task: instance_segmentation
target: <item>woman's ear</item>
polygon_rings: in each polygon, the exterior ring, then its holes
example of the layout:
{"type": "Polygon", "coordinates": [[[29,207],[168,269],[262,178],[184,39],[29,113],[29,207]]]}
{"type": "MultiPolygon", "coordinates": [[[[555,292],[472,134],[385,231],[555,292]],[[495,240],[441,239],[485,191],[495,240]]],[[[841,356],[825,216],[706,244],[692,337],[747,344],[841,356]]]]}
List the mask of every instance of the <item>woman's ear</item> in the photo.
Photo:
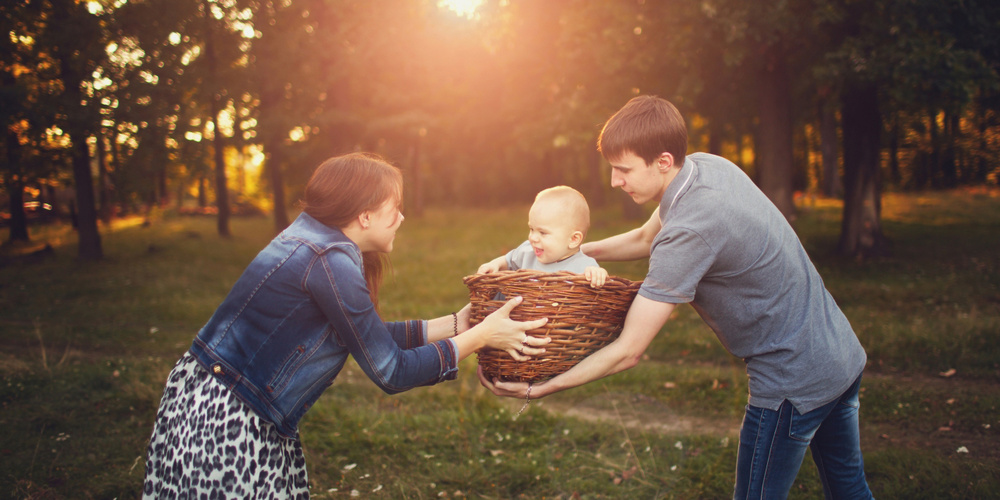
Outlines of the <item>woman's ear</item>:
{"type": "Polygon", "coordinates": [[[370,212],[366,211],[361,213],[358,217],[359,223],[362,229],[368,229],[370,225],[371,217],[370,212]]]}

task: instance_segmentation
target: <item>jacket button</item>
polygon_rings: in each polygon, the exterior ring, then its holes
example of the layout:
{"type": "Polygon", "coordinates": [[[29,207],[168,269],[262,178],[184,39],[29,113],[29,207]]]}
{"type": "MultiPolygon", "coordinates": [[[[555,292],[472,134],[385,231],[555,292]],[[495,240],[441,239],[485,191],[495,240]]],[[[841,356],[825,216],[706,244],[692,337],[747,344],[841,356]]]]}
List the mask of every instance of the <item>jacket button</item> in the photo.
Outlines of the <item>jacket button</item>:
{"type": "Polygon", "coordinates": [[[223,373],[223,370],[221,366],[219,365],[215,365],[213,368],[213,370],[214,374],[219,375],[223,373]]]}

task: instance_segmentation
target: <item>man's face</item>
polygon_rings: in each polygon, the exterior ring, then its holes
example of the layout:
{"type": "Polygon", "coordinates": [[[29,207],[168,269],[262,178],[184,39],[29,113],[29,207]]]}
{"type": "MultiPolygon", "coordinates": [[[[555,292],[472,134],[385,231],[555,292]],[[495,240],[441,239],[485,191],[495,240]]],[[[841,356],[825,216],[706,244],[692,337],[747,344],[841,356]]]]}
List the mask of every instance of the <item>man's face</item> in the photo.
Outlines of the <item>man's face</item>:
{"type": "Polygon", "coordinates": [[[633,199],[638,204],[643,204],[652,200],[658,201],[662,196],[669,182],[668,173],[672,164],[672,158],[669,154],[665,153],[651,165],[647,165],[643,159],[633,153],[629,152],[611,163],[612,167],[612,178],[611,183],[612,187],[619,187],[633,199]],[[663,165],[666,161],[671,165],[663,165]]]}

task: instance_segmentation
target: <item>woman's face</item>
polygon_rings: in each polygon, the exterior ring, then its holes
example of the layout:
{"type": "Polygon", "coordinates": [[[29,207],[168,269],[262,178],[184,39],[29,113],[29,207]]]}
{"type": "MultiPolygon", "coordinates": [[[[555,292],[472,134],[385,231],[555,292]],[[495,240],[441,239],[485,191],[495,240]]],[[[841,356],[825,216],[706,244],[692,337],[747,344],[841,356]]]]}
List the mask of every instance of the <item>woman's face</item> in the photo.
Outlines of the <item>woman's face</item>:
{"type": "Polygon", "coordinates": [[[363,251],[374,251],[388,253],[392,251],[395,235],[404,218],[401,212],[400,201],[390,198],[376,210],[370,213],[369,226],[366,232],[366,246],[359,245],[363,251]]]}

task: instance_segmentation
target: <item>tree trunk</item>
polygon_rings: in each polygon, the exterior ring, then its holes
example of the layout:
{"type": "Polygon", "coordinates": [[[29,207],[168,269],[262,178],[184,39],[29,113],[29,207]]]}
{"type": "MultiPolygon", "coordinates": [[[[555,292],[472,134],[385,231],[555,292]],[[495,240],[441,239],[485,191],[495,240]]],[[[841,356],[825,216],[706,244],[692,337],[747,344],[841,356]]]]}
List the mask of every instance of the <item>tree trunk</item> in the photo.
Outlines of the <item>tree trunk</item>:
{"type": "Polygon", "coordinates": [[[257,15],[260,24],[261,36],[254,49],[258,73],[260,100],[258,108],[260,125],[258,131],[263,142],[266,168],[272,193],[275,232],[278,233],[286,228],[290,223],[285,193],[283,167],[285,156],[282,143],[284,139],[282,132],[287,133],[285,125],[289,112],[282,110],[282,104],[285,103],[283,74],[269,69],[280,66],[277,62],[282,56],[282,48],[277,46],[277,30],[284,28],[277,23],[275,7],[272,2],[265,2],[264,7],[257,15]]]}
{"type": "Polygon", "coordinates": [[[78,257],[83,260],[100,260],[103,256],[101,240],[97,225],[97,214],[92,176],[90,166],[89,148],[84,134],[80,131],[71,131],[72,149],[72,162],[75,186],[78,224],[78,257]]]}
{"type": "Polygon", "coordinates": [[[795,218],[795,210],[793,195],[793,133],[791,99],[791,84],[786,65],[784,55],[778,47],[771,45],[765,49],[763,62],[760,66],[757,80],[759,111],[757,178],[761,189],[789,221],[795,218]]]}
{"type": "Polygon", "coordinates": [[[899,114],[895,113],[892,121],[889,139],[889,174],[891,184],[898,186],[902,183],[902,179],[899,158],[899,140],[900,136],[899,125],[899,114]]]}
{"type": "Polygon", "coordinates": [[[271,187],[272,190],[275,232],[277,233],[285,229],[290,223],[287,207],[287,203],[284,188],[284,184],[282,168],[282,154],[280,146],[267,148],[265,159],[271,187]]]}
{"type": "Polygon", "coordinates": [[[713,114],[709,119],[708,128],[709,126],[708,152],[713,155],[720,156],[722,155],[722,150],[724,134],[724,119],[713,114]]]}
{"type": "Polygon", "coordinates": [[[954,188],[958,183],[957,152],[956,143],[959,139],[957,119],[958,115],[946,112],[944,114],[944,142],[941,167],[942,167],[943,186],[947,188],[954,188]]]}
{"type": "Polygon", "coordinates": [[[9,173],[5,178],[6,189],[9,199],[9,207],[11,215],[8,242],[21,241],[25,242],[30,241],[27,225],[27,218],[24,209],[24,187],[23,178],[20,174],[20,145],[17,135],[9,131],[6,134],[6,157],[9,173]]]}
{"type": "Polygon", "coordinates": [[[839,153],[837,131],[836,105],[832,102],[823,102],[820,109],[821,118],[820,123],[820,132],[822,167],[822,193],[828,197],[841,197],[843,189],[839,169],[839,153]]]}
{"type": "Polygon", "coordinates": [[[107,224],[111,222],[112,211],[110,197],[110,182],[108,174],[108,169],[106,139],[104,135],[104,130],[102,126],[96,136],[96,150],[98,171],[97,188],[98,190],[97,203],[99,218],[103,223],[107,224]]]}
{"type": "Polygon", "coordinates": [[[212,97],[212,119],[214,130],[213,148],[214,152],[215,174],[215,185],[217,213],[217,224],[218,234],[223,237],[231,236],[229,225],[230,213],[226,168],[224,157],[224,140],[221,131],[218,126],[218,117],[221,112],[217,99],[212,97]]]}
{"type": "MultiPolygon", "coordinates": [[[[100,235],[98,231],[93,178],[90,167],[90,156],[87,138],[96,127],[100,117],[92,114],[92,108],[82,104],[88,99],[81,89],[82,82],[91,77],[92,68],[86,50],[90,45],[84,44],[80,47],[57,43],[52,50],[59,67],[63,90],[62,100],[66,117],[64,128],[71,140],[72,146],[70,151],[75,184],[78,240],[78,257],[83,260],[100,260],[103,256],[100,235]]],[[[67,31],[71,25],[75,30],[83,26],[80,30],[85,36],[94,34],[91,30],[96,30],[95,19],[84,11],[83,5],[67,0],[53,2],[51,25],[67,31]]],[[[97,42],[95,37],[82,42],[97,42]]]]}
{"type": "Polygon", "coordinates": [[[873,84],[846,87],[842,97],[842,117],[844,168],[844,203],[841,232],[838,250],[843,255],[859,258],[879,256],[887,253],[887,243],[881,231],[880,218],[880,194],[879,173],[881,118],[879,107],[878,90],[873,84]]]}
{"type": "MultiPolygon", "coordinates": [[[[587,159],[587,163],[590,171],[588,176],[589,182],[589,186],[587,199],[591,207],[604,207],[606,203],[605,186],[602,173],[604,166],[603,155],[595,148],[588,148],[587,159]]],[[[590,143],[592,144],[596,143],[596,139],[590,143]]]]}
{"type": "Polygon", "coordinates": [[[211,16],[211,10],[207,0],[202,0],[205,31],[205,49],[210,92],[209,96],[211,115],[211,119],[213,126],[213,141],[215,172],[215,183],[217,214],[217,226],[218,234],[223,237],[231,236],[229,225],[230,209],[228,198],[228,189],[224,157],[224,140],[218,118],[221,113],[221,94],[218,89],[219,80],[211,16]]]}
{"type": "Polygon", "coordinates": [[[928,113],[929,125],[929,131],[931,147],[930,159],[928,173],[931,188],[940,188],[941,170],[941,160],[942,156],[941,147],[940,133],[937,120],[937,110],[932,110],[928,113]]]}
{"type": "Polygon", "coordinates": [[[208,206],[207,193],[207,180],[204,174],[200,173],[198,174],[197,185],[198,186],[197,193],[197,201],[199,209],[203,209],[208,206]]]}
{"type": "Polygon", "coordinates": [[[408,151],[408,163],[411,173],[411,196],[407,197],[412,200],[410,203],[410,209],[414,217],[419,217],[423,214],[424,208],[424,184],[421,169],[421,161],[423,136],[426,132],[422,133],[418,131],[408,151]]]}

